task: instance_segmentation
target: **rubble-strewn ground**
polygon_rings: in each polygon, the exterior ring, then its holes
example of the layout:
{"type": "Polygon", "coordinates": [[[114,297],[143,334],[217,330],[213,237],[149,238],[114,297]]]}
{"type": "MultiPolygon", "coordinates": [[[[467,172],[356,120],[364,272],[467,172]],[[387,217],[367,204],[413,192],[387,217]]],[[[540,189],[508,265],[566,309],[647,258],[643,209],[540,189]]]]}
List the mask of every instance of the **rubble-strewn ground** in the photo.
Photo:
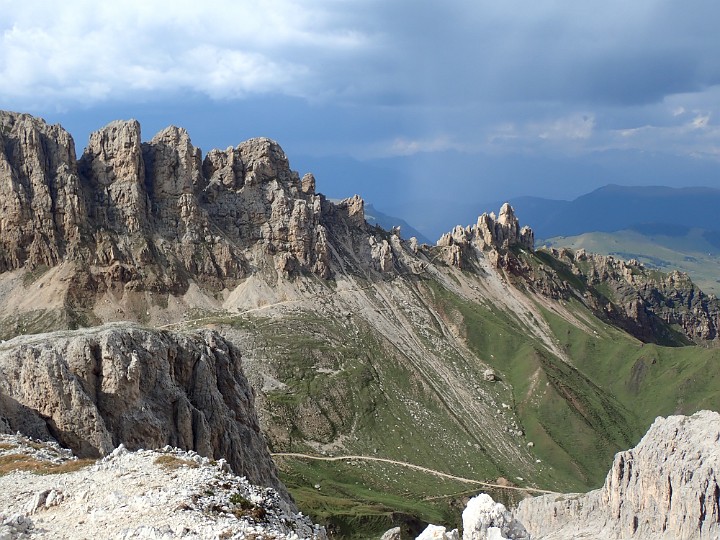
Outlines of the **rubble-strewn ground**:
{"type": "Polygon", "coordinates": [[[19,538],[58,539],[104,538],[149,539],[193,538],[198,539],[326,539],[325,531],[301,514],[295,514],[274,490],[251,485],[244,478],[231,474],[224,460],[215,462],[191,452],[185,452],[167,447],[160,451],[142,450],[130,453],[121,446],[101,461],[77,460],[68,451],[49,443],[43,443],[19,436],[2,435],[0,439],[0,540],[19,538]]]}

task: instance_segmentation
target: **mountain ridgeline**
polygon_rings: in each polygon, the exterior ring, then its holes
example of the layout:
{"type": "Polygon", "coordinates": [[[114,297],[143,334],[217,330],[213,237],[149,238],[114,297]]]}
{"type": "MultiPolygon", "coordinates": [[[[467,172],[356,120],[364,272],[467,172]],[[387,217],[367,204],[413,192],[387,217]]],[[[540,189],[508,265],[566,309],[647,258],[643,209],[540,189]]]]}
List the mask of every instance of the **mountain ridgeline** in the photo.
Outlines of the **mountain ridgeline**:
{"type": "MultiPolygon", "coordinates": [[[[21,347],[20,335],[89,327],[117,321],[135,321],[153,332],[181,333],[212,327],[212,337],[172,338],[160,333],[142,342],[193,342],[200,352],[187,358],[171,351],[160,358],[191,373],[200,358],[209,358],[216,371],[240,364],[254,391],[259,425],[271,451],[287,454],[277,458],[281,478],[301,508],[339,537],[368,536],[400,522],[453,522],[467,486],[455,480],[431,480],[421,471],[399,473],[393,464],[376,462],[363,467],[341,461],[309,463],[296,454],[369,456],[416,465],[501,486],[561,490],[599,487],[616,452],[634,445],[656,416],[720,407],[720,386],[715,380],[720,306],[682,274],[664,274],[632,261],[567,250],[535,250],[533,229],[521,226],[510,204],[480,217],[474,225],[455,228],[431,246],[366,223],[363,200],[356,196],[335,203],[316,192],[314,175],[294,173],[280,146],[269,139],[252,139],[230,148],[201,153],[184,130],[170,126],[144,143],[136,121],[115,122],[94,133],[79,160],[70,134],[29,115],[1,112],[0,121],[0,337],[21,347]]],[[[196,405],[196,391],[170,370],[178,407],[156,415],[157,424],[175,425],[132,440],[133,445],[177,444],[215,454],[231,444],[220,437],[203,446],[202,436],[244,413],[232,405],[233,388],[209,392],[219,375],[208,374],[202,391],[214,397],[196,405]]],[[[87,387],[92,378],[77,362],[64,370],[95,416],[113,418],[87,387]]],[[[39,407],[32,395],[0,386],[0,402],[13,404],[13,426],[19,425],[16,412],[39,407]]],[[[132,430],[109,420],[96,451],[126,440],[132,430]]],[[[114,348],[124,369],[153,349],[129,343],[114,348]]],[[[65,418],[62,400],[32,418],[65,418]]],[[[76,356],[91,366],[113,365],[101,355],[82,352],[76,356]]],[[[522,492],[497,488],[494,497],[510,504],[522,492]]],[[[244,453],[233,450],[239,469],[244,453]]],[[[67,440],[80,441],[81,435],[64,434],[67,440]]],[[[55,333],[41,339],[61,342],[55,333]]]]}

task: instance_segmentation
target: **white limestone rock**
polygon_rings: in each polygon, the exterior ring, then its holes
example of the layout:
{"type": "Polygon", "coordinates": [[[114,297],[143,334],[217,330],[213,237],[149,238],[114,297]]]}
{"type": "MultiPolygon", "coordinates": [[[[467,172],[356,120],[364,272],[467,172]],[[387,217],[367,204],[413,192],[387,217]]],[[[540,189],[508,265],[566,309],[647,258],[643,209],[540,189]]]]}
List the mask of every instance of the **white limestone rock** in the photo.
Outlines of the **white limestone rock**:
{"type": "Polygon", "coordinates": [[[529,540],[529,536],[522,524],[515,520],[503,504],[495,502],[489,495],[483,493],[471,499],[462,514],[463,524],[463,540],[529,540]]]}
{"type": "Polygon", "coordinates": [[[395,527],[390,529],[383,534],[380,540],[401,540],[401,531],[400,527],[395,527]]]}
{"type": "MultiPolygon", "coordinates": [[[[327,540],[325,530],[300,514],[274,490],[253,485],[244,478],[228,473],[222,460],[215,462],[196,453],[167,447],[160,451],[140,450],[132,453],[123,448],[94,463],[77,463],[67,471],[45,476],[17,470],[0,477],[0,540],[12,540],[29,537],[71,540],[94,537],[131,539],[163,539],[194,538],[199,540],[265,538],[280,540],[327,540]],[[62,484],[62,491],[48,486],[62,484]],[[27,493],[33,494],[28,502],[27,493]]],[[[7,453],[35,461],[39,469],[52,472],[57,463],[42,456],[55,456],[56,445],[43,443],[20,436],[0,436],[0,455],[7,453]]],[[[74,457],[63,454],[60,465],[70,464],[74,457]]]]}
{"type": "Polygon", "coordinates": [[[689,417],[683,416],[658,417],[636,448],[616,454],[613,465],[602,488],[586,494],[549,495],[523,500],[515,514],[536,540],[568,540],[577,538],[610,540],[623,538],[641,540],[662,539],[667,540],[720,539],[720,413],[701,411],[689,417]]]}
{"type": "Polygon", "coordinates": [[[506,203],[501,208],[499,218],[493,213],[480,215],[476,224],[464,228],[458,225],[450,232],[443,235],[437,242],[437,246],[445,248],[443,253],[445,262],[450,265],[463,268],[466,255],[474,249],[480,252],[489,251],[491,260],[498,261],[500,258],[497,251],[506,251],[515,245],[532,251],[534,247],[534,232],[527,226],[520,228],[518,220],[510,204],[506,203]]]}
{"type": "Polygon", "coordinates": [[[418,537],[417,535],[416,540],[459,540],[459,535],[457,529],[447,531],[445,527],[430,524],[418,537]]]}

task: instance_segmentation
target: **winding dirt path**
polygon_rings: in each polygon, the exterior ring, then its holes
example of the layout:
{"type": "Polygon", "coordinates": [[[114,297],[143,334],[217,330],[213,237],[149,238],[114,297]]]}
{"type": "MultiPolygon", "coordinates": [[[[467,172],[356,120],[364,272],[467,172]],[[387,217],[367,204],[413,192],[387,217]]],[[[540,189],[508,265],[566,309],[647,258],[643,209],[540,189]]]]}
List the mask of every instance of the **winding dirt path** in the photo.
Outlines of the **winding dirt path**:
{"type": "Polygon", "coordinates": [[[505,489],[526,492],[530,492],[544,494],[556,494],[556,492],[534,488],[510,486],[488,483],[449,474],[410,463],[384,458],[357,455],[337,456],[318,456],[300,453],[281,453],[271,453],[271,457],[285,457],[316,460],[323,461],[332,461],[357,460],[379,462],[402,466],[444,478],[491,488],[505,489]]]}

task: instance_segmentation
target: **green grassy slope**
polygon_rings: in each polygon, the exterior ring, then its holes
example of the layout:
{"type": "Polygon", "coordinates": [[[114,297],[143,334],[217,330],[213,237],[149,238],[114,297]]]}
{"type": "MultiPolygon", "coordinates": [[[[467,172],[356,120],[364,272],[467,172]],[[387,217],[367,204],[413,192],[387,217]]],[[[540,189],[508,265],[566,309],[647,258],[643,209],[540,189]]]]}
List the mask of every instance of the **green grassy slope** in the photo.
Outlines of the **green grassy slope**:
{"type": "MultiPolygon", "coordinates": [[[[635,445],[657,415],[688,414],[702,408],[720,409],[720,385],[716,374],[720,351],[697,346],[669,347],[645,344],[593,317],[589,310],[573,299],[565,304],[566,318],[538,304],[537,310],[551,328],[554,341],[566,355],[560,358],[522,327],[513,315],[495,306],[472,301],[431,280],[418,289],[425,304],[440,318],[453,321],[476,360],[476,378],[488,363],[501,380],[490,387],[499,418],[512,411],[519,420],[519,445],[531,441],[536,468],[529,470],[486,447],[453,410],[458,407],[418,372],[404,352],[377,334],[362,317],[340,318],[302,311],[285,318],[238,318],[230,324],[261,337],[279,378],[288,386],[266,393],[264,406],[277,428],[270,440],[275,451],[318,451],[341,438],[344,446],[339,452],[392,458],[476,479],[494,480],[502,476],[521,486],[530,484],[560,491],[586,490],[602,484],[615,452],[635,445]],[[574,316],[585,323],[568,322],[574,316]]],[[[299,459],[281,458],[283,477],[303,510],[333,528],[340,537],[363,537],[413,519],[443,523],[456,522],[463,500],[474,491],[471,486],[381,464],[309,463],[299,459]]],[[[461,364],[472,372],[472,360],[449,354],[446,362],[461,364]]],[[[516,495],[500,489],[492,495],[510,503],[516,495]]],[[[428,333],[427,346],[442,332],[428,333]]]]}
{"type": "MultiPolygon", "coordinates": [[[[245,351],[249,364],[260,365],[281,383],[257,395],[272,451],[335,455],[359,454],[399,460],[474,479],[493,482],[502,477],[518,485],[532,485],[558,491],[588,490],[602,484],[615,452],[634,446],[657,415],[720,407],[720,392],[712,374],[720,351],[696,347],[664,347],[644,344],[599,320],[580,303],[572,299],[556,313],[537,301],[535,313],[549,324],[553,341],[564,354],[562,359],[518,322],[518,317],[492,303],[474,301],[430,278],[418,283],[397,283],[415,295],[412,306],[383,308],[387,311],[422,311],[433,314],[432,322],[415,328],[417,340],[403,347],[379,333],[370,321],[359,313],[299,309],[272,316],[250,315],[220,318],[214,322],[252,338],[245,351]],[[483,421],[507,426],[502,444],[530,452],[532,467],[511,453],[503,453],[463,417],[463,407],[442,379],[448,372],[418,361],[407,347],[440,353],[444,366],[462,375],[454,381],[476,399],[493,401],[493,409],[483,421]],[[449,345],[448,327],[453,326],[467,351],[449,345]],[[483,382],[483,372],[489,364],[500,380],[494,383],[483,382]]],[[[369,537],[397,524],[421,521],[455,523],[464,500],[475,491],[472,486],[385,464],[309,462],[298,458],[278,458],[284,479],[303,511],[332,528],[340,538],[369,537]]],[[[498,489],[492,496],[510,503],[519,495],[498,489]]],[[[482,276],[466,273],[460,279],[483,280],[482,276]]],[[[533,264],[544,264],[541,256],[533,256],[533,264]]],[[[386,293],[370,292],[374,301],[386,293]]]]}
{"type": "MultiPolygon", "coordinates": [[[[265,412],[271,451],[368,455],[398,460],[477,480],[494,481],[500,477],[514,478],[518,473],[502,456],[489,453],[468,430],[461,417],[451,411],[457,407],[418,374],[403,353],[379,336],[360,318],[324,317],[314,312],[299,312],[283,317],[241,317],[220,319],[216,321],[254,336],[253,354],[267,350],[267,356],[253,361],[264,363],[285,386],[258,395],[258,405],[265,412]],[[343,447],[339,452],[332,444],[341,440],[343,447]]],[[[303,511],[347,536],[356,527],[360,536],[386,530],[409,516],[429,522],[450,524],[457,521],[462,505],[453,505],[457,493],[466,494],[473,486],[386,464],[309,463],[301,459],[279,458],[284,480],[303,511]]],[[[498,500],[514,501],[517,494],[503,490],[494,494],[498,500]]]]}
{"type": "Polygon", "coordinates": [[[651,344],[644,344],[616,329],[598,323],[598,335],[586,333],[559,317],[548,314],[547,318],[559,338],[579,369],[599,385],[610,392],[622,403],[632,411],[640,428],[644,431],[658,415],[690,414],[704,408],[720,411],[720,349],[699,346],[667,347],[651,344]]]}
{"type": "Polygon", "coordinates": [[[533,339],[506,316],[445,292],[443,302],[450,302],[462,312],[467,331],[469,345],[479,356],[487,361],[513,388],[513,406],[519,414],[528,440],[534,444],[533,450],[542,463],[549,465],[544,470],[544,485],[552,489],[565,490],[578,490],[596,486],[602,482],[615,452],[629,446],[641,433],[632,413],[609,393],[596,385],[578,369],[553,355],[540,343],[533,339]]]}

